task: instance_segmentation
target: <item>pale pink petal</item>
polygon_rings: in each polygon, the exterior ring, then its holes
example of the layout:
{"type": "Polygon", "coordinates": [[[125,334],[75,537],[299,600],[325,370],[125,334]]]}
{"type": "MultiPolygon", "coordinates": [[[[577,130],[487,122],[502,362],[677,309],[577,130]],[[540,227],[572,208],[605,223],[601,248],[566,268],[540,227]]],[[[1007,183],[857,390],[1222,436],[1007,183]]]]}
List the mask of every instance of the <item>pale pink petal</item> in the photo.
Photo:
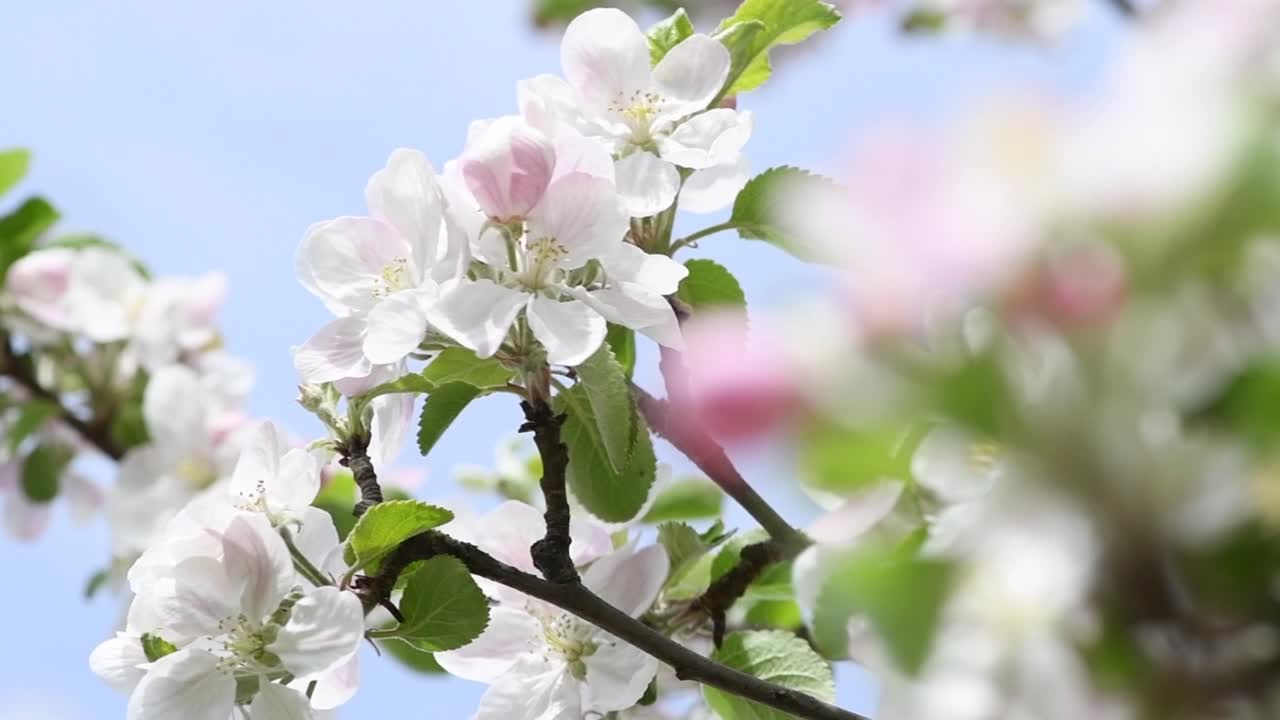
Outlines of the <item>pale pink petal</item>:
{"type": "Polygon", "coordinates": [[[658,141],[659,154],[663,159],[683,167],[701,169],[735,161],[750,136],[753,124],[751,113],[722,108],[718,108],[694,116],[683,122],[668,136],[658,141]]]}
{"type": "Polygon", "coordinates": [[[637,551],[631,546],[625,546],[597,560],[587,569],[582,578],[583,584],[615,607],[636,618],[650,608],[666,580],[670,565],[665,551],[661,545],[651,545],[637,551]]]}
{"type": "Polygon", "coordinates": [[[632,18],[617,9],[594,9],[579,15],[566,28],[561,47],[561,61],[565,76],[586,102],[598,109],[602,110],[615,101],[630,99],[633,94],[647,89],[650,78],[650,54],[647,37],[632,18]]]}
{"type": "Polygon", "coordinates": [[[346,378],[360,378],[369,375],[373,367],[363,350],[366,321],[365,316],[349,316],[332,321],[323,327],[303,345],[294,348],[294,366],[304,383],[314,384],[334,381],[346,378]]]}
{"type": "Polygon", "coordinates": [[[463,177],[480,207],[489,217],[508,222],[528,215],[546,191],[556,164],[556,157],[551,140],[517,116],[506,116],[493,121],[474,141],[469,143],[460,160],[463,177]]]}
{"type": "Polygon", "coordinates": [[[560,266],[569,269],[578,268],[589,260],[604,254],[622,241],[629,228],[629,222],[619,206],[616,190],[607,180],[582,173],[573,173],[559,178],[549,186],[542,201],[531,214],[528,223],[531,238],[550,237],[568,252],[559,261],[560,266]]]}
{"type": "Polygon", "coordinates": [[[478,638],[462,648],[435,654],[435,658],[443,668],[451,674],[466,679],[481,682],[493,682],[509,672],[522,655],[536,648],[542,637],[542,627],[538,620],[525,612],[511,608],[499,606],[491,609],[489,624],[478,638]]]}

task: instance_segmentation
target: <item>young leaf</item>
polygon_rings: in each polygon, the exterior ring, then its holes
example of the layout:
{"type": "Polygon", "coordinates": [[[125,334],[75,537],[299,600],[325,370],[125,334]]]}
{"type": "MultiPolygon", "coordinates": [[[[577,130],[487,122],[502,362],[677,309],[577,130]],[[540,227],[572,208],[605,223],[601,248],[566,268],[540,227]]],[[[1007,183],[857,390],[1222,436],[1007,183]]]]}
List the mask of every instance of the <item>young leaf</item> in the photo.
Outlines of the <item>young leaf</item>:
{"type": "Polygon", "coordinates": [[[834,26],[842,17],[832,5],[816,0],[745,0],[734,14],[721,23],[717,34],[730,30],[737,23],[757,21],[764,25],[764,30],[754,33],[746,44],[730,45],[726,42],[734,58],[724,95],[734,95],[758,88],[770,77],[771,69],[768,54],[773,47],[799,43],[814,33],[834,26]]]}
{"type": "Polygon", "coordinates": [[[50,502],[59,494],[61,475],[74,456],[73,452],[64,447],[55,445],[38,445],[24,460],[21,471],[21,486],[24,493],[30,501],[38,503],[50,502]]]}
{"type": "Polygon", "coordinates": [[[674,47],[695,33],[695,28],[684,8],[679,8],[669,17],[657,23],[649,29],[647,36],[649,43],[651,58],[651,64],[656,66],[661,59],[674,47]]]}
{"type": "Polygon", "coordinates": [[[84,600],[90,600],[105,586],[111,578],[111,570],[103,568],[97,571],[87,580],[83,591],[84,600]]]}
{"type": "Polygon", "coordinates": [[[461,561],[450,556],[437,556],[426,561],[410,575],[398,607],[406,620],[394,629],[398,636],[408,641],[417,649],[430,652],[446,651],[464,646],[480,635],[488,624],[489,614],[487,599],[461,561]]]}
{"type": "Polygon", "coordinates": [[[609,323],[606,338],[606,342],[629,379],[633,376],[636,360],[636,346],[634,330],[620,325],[609,323]]]}
{"type": "MultiPolygon", "coordinates": [[[[712,659],[756,677],[802,692],[827,702],[835,702],[834,678],[831,667],[803,640],[789,632],[776,630],[759,631],[738,631],[726,636],[723,645],[712,654],[712,659]]],[[[790,715],[704,685],[703,694],[709,706],[724,720],[790,720],[790,715]]]]}
{"type": "Polygon", "coordinates": [[[642,520],[647,523],[654,524],[676,520],[691,520],[718,517],[721,513],[724,495],[723,491],[711,481],[702,477],[688,477],[676,481],[668,485],[661,490],[642,520]]]}
{"type": "Polygon", "coordinates": [[[671,600],[689,600],[697,597],[706,591],[711,581],[712,564],[717,555],[713,551],[729,537],[719,531],[719,523],[708,532],[701,534],[685,523],[670,522],[658,526],[658,539],[668,554],[672,566],[664,590],[664,596],[671,600]]]}
{"type": "Polygon", "coordinates": [[[11,213],[0,218],[0,285],[3,285],[4,277],[12,264],[32,250],[36,241],[59,217],[58,213],[44,198],[34,197],[27,200],[11,213]]]}
{"type": "Polygon", "coordinates": [[[30,154],[26,149],[15,148],[0,151],[0,195],[4,194],[24,178],[29,168],[30,154]]]}
{"type": "Polygon", "coordinates": [[[625,372],[606,344],[601,346],[595,353],[577,367],[578,386],[583,389],[611,469],[617,472],[625,466],[634,441],[637,416],[633,398],[625,372]]]}
{"type": "Polygon", "coordinates": [[[907,481],[911,479],[911,461],[915,451],[926,432],[925,426],[906,426],[895,424],[854,429],[829,424],[816,427],[805,436],[801,449],[802,480],[813,488],[846,496],[861,491],[887,480],[907,481]]]}
{"type": "Polygon", "coordinates": [[[505,386],[512,376],[512,372],[493,358],[479,358],[471,351],[460,348],[450,348],[441,352],[421,373],[422,377],[438,386],[454,382],[461,382],[480,389],[497,389],[505,386]]]}
{"type": "Polygon", "coordinates": [[[908,556],[894,549],[873,548],[851,552],[838,559],[818,596],[813,623],[813,640],[828,657],[840,658],[848,656],[847,626],[850,618],[859,614],[867,617],[885,642],[890,653],[903,671],[910,674],[917,672],[927,658],[953,576],[954,566],[943,560],[908,556]]]}
{"type": "Polygon", "coordinates": [[[816,261],[821,259],[813,249],[805,247],[798,235],[780,216],[780,209],[785,198],[794,194],[831,193],[838,192],[835,183],[827,178],[790,166],[780,166],[765,171],[748,182],[736,197],[729,223],[735,227],[742,238],[765,241],[803,260],[816,261]]]}
{"type": "Polygon", "coordinates": [[[155,662],[164,657],[177,651],[177,647],[172,643],[165,640],[161,636],[149,633],[144,633],[140,640],[146,659],[150,662],[155,662]]]}
{"type": "Polygon", "coordinates": [[[400,500],[380,503],[370,508],[356,523],[346,540],[345,556],[348,564],[355,568],[368,568],[395,549],[403,541],[415,535],[453,520],[453,514],[447,509],[412,500],[400,500]]]}
{"type": "Polygon", "coordinates": [[[463,382],[451,382],[440,386],[428,396],[423,406],[419,422],[418,445],[421,455],[426,456],[443,434],[469,403],[482,393],[480,389],[463,382]]]}
{"type": "Polygon", "coordinates": [[[745,293],[737,280],[726,268],[712,260],[704,259],[693,259],[684,263],[689,273],[680,283],[677,296],[688,304],[696,311],[718,308],[725,308],[745,311],[746,307],[745,293]]]}
{"type": "Polygon", "coordinates": [[[59,412],[59,405],[39,398],[34,398],[22,406],[20,413],[9,429],[8,445],[10,454],[14,453],[25,439],[42,427],[46,421],[56,416],[59,412]]]}
{"type": "Polygon", "coordinates": [[[562,439],[569,450],[568,483],[575,497],[595,516],[608,522],[623,522],[632,519],[643,507],[656,474],[656,461],[648,428],[638,416],[633,417],[629,453],[619,471],[612,468],[585,386],[579,385],[557,394],[555,401],[556,410],[568,415],[561,429],[562,439]]]}

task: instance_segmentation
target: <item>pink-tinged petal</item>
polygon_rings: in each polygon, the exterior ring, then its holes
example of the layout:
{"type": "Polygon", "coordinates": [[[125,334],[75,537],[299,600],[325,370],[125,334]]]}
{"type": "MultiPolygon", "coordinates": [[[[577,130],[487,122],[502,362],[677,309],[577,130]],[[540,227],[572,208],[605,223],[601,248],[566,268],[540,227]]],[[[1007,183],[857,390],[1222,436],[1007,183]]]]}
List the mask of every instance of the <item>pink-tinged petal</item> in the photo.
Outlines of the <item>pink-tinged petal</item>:
{"type": "Polygon", "coordinates": [[[582,173],[603,179],[613,184],[615,180],[614,161],[608,148],[598,140],[575,134],[566,134],[556,138],[555,143],[556,162],[553,181],[571,173],[582,173]]]}
{"type": "Polygon", "coordinates": [[[545,527],[541,511],[525,503],[509,500],[487,513],[479,524],[480,534],[475,540],[481,547],[500,560],[526,571],[535,571],[530,554],[530,546],[544,535],[545,527]]]}
{"type": "Polygon", "coordinates": [[[670,135],[658,141],[659,153],[663,159],[683,167],[701,169],[735,161],[751,134],[753,123],[751,114],[730,109],[718,108],[694,116],[680,124],[670,135]]]}
{"type": "Polygon", "coordinates": [[[631,17],[617,9],[594,9],[579,15],[566,28],[561,47],[561,62],[566,78],[588,104],[599,111],[605,110],[610,103],[630,100],[633,95],[647,89],[650,79],[650,52],[645,34],[631,17]]]}
{"type": "Polygon", "coordinates": [[[307,232],[298,249],[295,260],[296,272],[301,283],[310,291],[319,297],[334,314],[341,316],[367,309],[376,301],[376,291],[385,285],[382,275],[386,268],[393,267],[396,262],[408,260],[413,254],[408,243],[392,225],[369,217],[342,217],[313,225],[307,232]]]}
{"type": "Polygon", "coordinates": [[[721,91],[727,78],[730,67],[730,54],[722,43],[704,34],[696,34],[684,40],[669,51],[653,70],[652,85],[665,100],[658,121],[672,120],[706,109],[711,100],[721,91]]]}
{"type": "Polygon", "coordinates": [[[551,137],[558,137],[567,131],[571,132],[581,124],[582,119],[574,89],[563,79],[554,75],[545,74],[519,81],[517,87],[519,114],[531,125],[551,137]]]}
{"type": "Polygon", "coordinates": [[[589,260],[605,254],[623,240],[629,228],[629,221],[619,206],[617,194],[613,184],[604,179],[583,173],[573,173],[559,178],[549,186],[543,199],[530,215],[528,223],[530,237],[536,239],[546,237],[553,238],[568,253],[558,261],[561,267],[571,269],[579,267],[589,260]]]}
{"type": "Polygon", "coordinates": [[[582,576],[583,584],[615,607],[636,618],[651,607],[666,580],[670,565],[666,552],[660,545],[651,545],[637,551],[633,546],[625,546],[595,561],[582,576]]]}
{"type": "Polygon", "coordinates": [[[680,209],[696,213],[709,213],[718,211],[732,204],[751,176],[749,159],[740,153],[736,160],[696,171],[687,177],[680,191],[680,209]]]}
{"type": "Polygon", "coordinates": [[[17,540],[27,542],[36,540],[46,532],[52,520],[51,504],[47,502],[34,502],[28,499],[23,490],[19,489],[9,493],[4,501],[3,518],[6,530],[10,536],[17,540]]]}
{"type": "Polygon", "coordinates": [[[497,678],[482,697],[473,720],[579,720],[585,717],[582,711],[579,684],[572,676],[563,662],[536,655],[526,654],[519,659],[509,672],[497,678]]]}
{"type": "Polygon", "coordinates": [[[633,329],[651,338],[662,345],[676,349],[684,349],[684,341],[678,320],[666,299],[660,294],[636,284],[619,281],[612,287],[589,292],[582,288],[569,288],[570,294],[586,303],[610,321],[633,329]]]}
{"type": "Polygon", "coordinates": [[[431,266],[438,257],[443,234],[444,199],[437,182],[435,171],[426,157],[420,151],[402,148],[392,151],[384,168],[372,176],[365,190],[366,200],[372,216],[393,226],[408,243],[415,266],[420,272],[431,266]]]}
{"type": "Polygon", "coordinates": [[[542,642],[542,627],[539,621],[527,613],[508,607],[498,606],[491,609],[489,623],[479,637],[464,647],[451,651],[436,653],[435,657],[441,666],[451,674],[469,680],[491,683],[511,671],[513,666],[524,654],[537,651],[542,642]]]}
{"type": "Polygon", "coordinates": [[[9,268],[5,286],[8,293],[22,310],[37,320],[54,328],[66,330],[72,329],[64,300],[71,284],[75,251],[64,248],[52,248],[34,252],[22,257],[9,268]]]}
{"type": "Polygon", "coordinates": [[[241,585],[239,608],[251,619],[265,618],[275,611],[294,585],[295,570],[287,547],[265,516],[254,513],[244,513],[232,519],[223,536],[223,564],[228,577],[241,585]]]}
{"type": "Polygon", "coordinates": [[[331,710],[344,704],[352,698],[358,689],[360,677],[359,666],[359,657],[358,652],[344,663],[324,673],[294,681],[290,686],[298,690],[305,691],[313,679],[317,683],[310,699],[311,707],[320,710],[331,710]]]}
{"type": "Polygon", "coordinates": [[[818,518],[809,529],[809,533],[814,540],[820,543],[846,546],[855,542],[888,515],[896,505],[903,491],[902,482],[891,481],[878,484],[847,499],[842,505],[818,518]]]}
{"type": "Polygon", "coordinates": [[[332,321],[323,327],[309,341],[294,349],[294,366],[304,383],[313,384],[336,381],[345,378],[359,378],[368,376],[372,369],[372,365],[364,353],[364,338],[367,319],[363,316],[349,316],[332,321]]]}
{"type": "Polygon", "coordinates": [[[584,709],[602,714],[623,710],[632,707],[640,700],[649,684],[657,673],[658,661],[640,650],[607,633],[601,632],[596,637],[597,651],[584,659],[587,671],[585,680],[580,686],[584,709]]]}
{"type": "Polygon", "coordinates": [[[360,600],[352,593],[330,586],[313,588],[295,605],[285,626],[280,632],[278,639],[269,646],[269,650],[280,658],[284,666],[291,674],[302,676],[324,673],[344,664],[356,653],[363,638],[364,626],[364,613],[360,600]]]}
{"type": "MultiPolygon", "coordinates": [[[[468,242],[480,236],[482,227],[487,223],[487,218],[468,188],[458,160],[452,160],[444,164],[439,180],[439,185],[447,205],[447,213],[454,226],[450,231],[460,233],[463,239],[468,242]]],[[[451,247],[455,243],[451,237],[450,243],[451,247]]]]}
{"type": "Polygon", "coordinates": [[[574,300],[563,302],[539,296],[533,299],[528,306],[527,317],[534,335],[547,350],[547,359],[550,364],[573,366],[582,362],[595,352],[604,340],[607,329],[606,321],[600,314],[581,302],[574,300]]]}
{"type": "Polygon", "coordinates": [[[526,217],[543,196],[551,180],[557,159],[551,140],[517,116],[506,116],[493,121],[469,144],[460,159],[461,171],[471,193],[487,216],[505,222],[526,217]]]}
{"type": "Polygon", "coordinates": [[[802,403],[801,388],[797,385],[795,373],[774,353],[760,351],[748,342],[745,318],[736,313],[718,313],[694,318],[684,329],[687,342],[685,358],[690,390],[688,397],[690,413],[715,434],[727,440],[740,440],[756,437],[776,427],[798,410],[802,403]]]}
{"type": "Polygon", "coordinates": [[[290,445],[283,432],[272,422],[264,421],[259,423],[248,432],[248,441],[244,446],[234,468],[230,482],[229,491],[235,503],[241,506],[252,506],[265,497],[267,484],[279,473],[280,459],[290,445]]]}
{"type": "Polygon", "coordinates": [[[363,343],[363,354],[374,364],[385,365],[399,362],[416,349],[424,338],[428,325],[426,310],[436,293],[434,287],[400,292],[383,299],[371,309],[367,317],[367,328],[363,343]]]}
{"type": "Polygon", "coordinates": [[[249,716],[254,720],[313,720],[314,714],[306,695],[295,689],[276,683],[263,683],[249,707],[249,716]]]}
{"type": "Polygon", "coordinates": [[[335,388],[344,396],[349,398],[363,393],[376,386],[395,379],[405,374],[405,366],[402,362],[388,365],[371,365],[368,374],[363,376],[344,378],[334,381],[335,388]]]}
{"type": "Polygon", "coordinates": [[[428,314],[433,326],[482,357],[491,357],[500,347],[517,315],[530,297],[521,291],[499,285],[485,278],[477,281],[463,281],[443,291],[441,297],[428,314]]]}
{"type": "Polygon", "coordinates": [[[596,520],[584,517],[581,512],[571,517],[570,526],[571,543],[570,548],[570,556],[575,565],[584,565],[613,551],[612,539],[609,529],[596,520]]]}
{"type": "Polygon", "coordinates": [[[186,720],[228,720],[234,708],[236,681],[231,675],[218,669],[219,658],[204,650],[183,649],[162,658],[152,665],[130,697],[127,712],[127,720],[170,720],[177,717],[186,720]]]}
{"type": "Polygon", "coordinates": [[[90,654],[89,663],[91,670],[117,692],[130,693],[146,674],[146,666],[149,662],[145,655],[140,636],[118,631],[114,637],[99,644],[90,654]]]}
{"type": "Polygon", "coordinates": [[[676,292],[680,283],[688,274],[688,268],[667,256],[648,253],[629,243],[623,243],[618,246],[607,256],[600,259],[611,278],[641,286],[654,293],[669,295],[676,292]]]}
{"type": "Polygon", "coordinates": [[[625,210],[631,217],[647,217],[655,215],[671,206],[680,190],[680,175],[676,167],[671,163],[645,151],[631,153],[615,163],[617,192],[625,210]]]}

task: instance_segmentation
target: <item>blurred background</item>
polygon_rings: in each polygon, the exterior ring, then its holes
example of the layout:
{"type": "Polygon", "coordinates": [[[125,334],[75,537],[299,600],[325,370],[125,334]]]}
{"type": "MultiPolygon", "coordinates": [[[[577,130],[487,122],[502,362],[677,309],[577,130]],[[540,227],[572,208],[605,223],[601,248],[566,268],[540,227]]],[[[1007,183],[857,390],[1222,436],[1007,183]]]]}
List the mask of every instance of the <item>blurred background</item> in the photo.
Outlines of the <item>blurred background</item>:
{"type": "MultiPolygon", "coordinates": [[[[470,120],[514,112],[516,81],[543,72],[558,72],[558,30],[523,0],[461,3],[400,0],[358,4],[328,0],[281,2],[162,3],[121,0],[6,2],[0,12],[0,67],[5,68],[0,145],[31,148],[33,169],[18,194],[40,192],[61,208],[64,230],[90,230],[125,245],[160,274],[223,271],[231,284],[222,319],[227,347],[258,369],[249,411],[278,420],[305,437],[320,435],[319,424],[294,405],[296,383],[289,350],[328,318],[326,310],[294,280],[292,256],[304,229],[314,221],[363,212],[363,185],[396,146],[420,147],[438,167],[459,152],[470,120]]],[[[746,150],[756,170],[786,163],[839,175],[846,149],[870,128],[897,124],[936,127],[998,90],[1071,97],[1093,89],[1126,30],[1109,7],[1086,3],[1086,18],[1050,44],[1007,44],[985,37],[958,35],[924,41],[899,34],[898,18],[872,11],[855,12],[824,38],[788,53],[767,88],[744,99],[756,115],[756,133],[746,150]]],[[[86,665],[89,651],[111,631],[122,609],[106,592],[86,602],[81,589],[107,556],[104,524],[76,529],[60,514],[51,531],[34,544],[0,543],[8,584],[0,599],[0,625],[10,650],[0,654],[0,718],[67,720],[122,717],[126,700],[98,681],[86,665]]],[[[463,718],[471,713],[484,686],[446,677],[417,675],[393,662],[377,662],[368,649],[359,695],[341,711],[344,717],[368,717],[429,701],[430,717],[463,718]]],[[[520,413],[504,395],[471,407],[428,461],[406,453],[405,466],[426,468],[422,497],[456,498],[455,465],[491,465],[495,441],[516,428],[520,413]]],[[[699,253],[715,256],[741,279],[752,311],[777,307],[824,277],[765,243],[742,243],[727,235],[705,241],[699,253]]],[[[785,476],[787,459],[740,449],[735,458],[766,497],[801,526],[818,512],[785,476]]],[[[874,705],[874,688],[855,671],[840,668],[840,703],[863,713],[874,705]]],[[[641,358],[640,383],[656,389],[652,354],[641,358]]],[[[659,457],[681,466],[665,445],[659,457]]]]}

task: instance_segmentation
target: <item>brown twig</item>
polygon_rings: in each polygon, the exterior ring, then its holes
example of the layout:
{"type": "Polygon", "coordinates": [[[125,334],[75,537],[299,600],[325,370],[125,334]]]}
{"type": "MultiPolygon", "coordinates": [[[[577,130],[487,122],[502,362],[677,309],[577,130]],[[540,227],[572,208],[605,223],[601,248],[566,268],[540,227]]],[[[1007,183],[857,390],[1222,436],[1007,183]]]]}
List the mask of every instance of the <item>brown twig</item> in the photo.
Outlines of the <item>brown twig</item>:
{"type": "Polygon", "coordinates": [[[546,506],[544,516],[546,528],[545,536],[533,544],[530,550],[534,565],[548,581],[559,583],[578,583],[579,577],[570,556],[570,524],[571,514],[566,486],[568,451],[561,438],[561,426],[565,419],[563,415],[556,415],[544,400],[522,401],[521,405],[527,421],[520,427],[520,432],[532,432],[542,460],[542,475],[540,483],[546,506]]]}
{"type": "Polygon", "coordinates": [[[708,614],[713,624],[713,638],[716,648],[722,644],[726,627],[726,612],[746,591],[749,586],[771,565],[786,559],[783,549],[777,541],[772,539],[764,542],[747,545],[741,549],[738,563],[727,572],[715,580],[705,592],[693,604],[708,614]]]}
{"type": "Polygon", "coordinates": [[[384,498],[376,473],[368,454],[368,438],[353,433],[345,445],[340,448],[341,454],[339,461],[341,465],[350,469],[361,494],[361,500],[353,507],[353,514],[359,518],[371,507],[382,502],[384,498]]]}

